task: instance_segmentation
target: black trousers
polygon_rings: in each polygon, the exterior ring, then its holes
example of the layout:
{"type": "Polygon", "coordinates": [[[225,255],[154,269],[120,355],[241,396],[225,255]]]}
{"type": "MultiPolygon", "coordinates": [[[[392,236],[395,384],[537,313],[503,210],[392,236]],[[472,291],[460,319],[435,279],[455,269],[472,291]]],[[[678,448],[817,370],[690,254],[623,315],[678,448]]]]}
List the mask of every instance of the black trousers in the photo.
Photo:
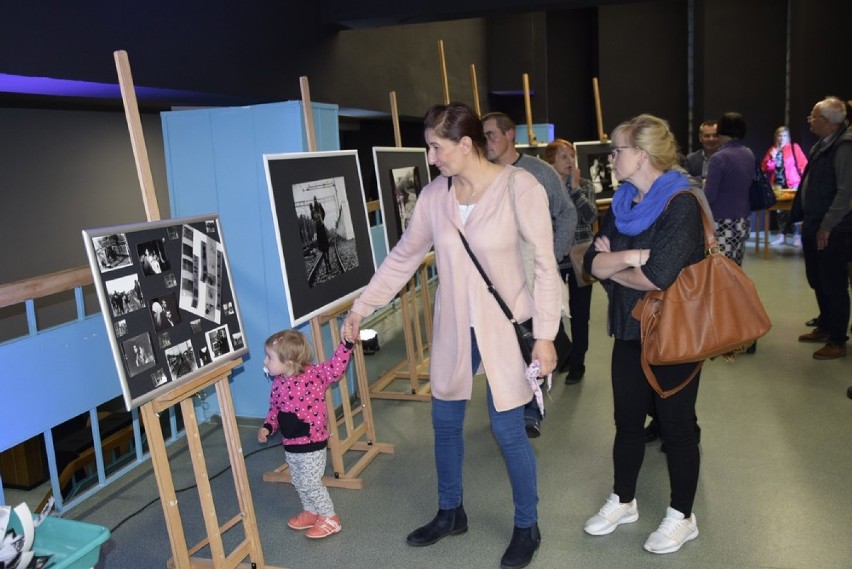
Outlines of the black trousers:
{"type": "Polygon", "coordinates": [[[832,231],[826,247],[817,251],[816,240],[816,232],[812,230],[802,230],[802,244],[805,263],[806,276],[809,284],[814,290],[819,309],[818,327],[829,334],[829,342],[843,345],[848,339],[847,331],[850,317],[849,276],[848,267],[849,251],[852,246],[852,234],[832,231]]]}
{"type": "MultiPolygon", "coordinates": [[[[684,388],[676,394],[664,399],[655,393],[648,383],[641,367],[639,341],[616,340],[614,342],[611,366],[616,432],[613,450],[614,474],[614,493],[618,495],[621,502],[629,502],[634,498],[638,477],[644,459],[645,447],[644,426],[648,409],[654,409],[666,447],[666,456],[671,488],[671,507],[681,512],[687,517],[691,515],[698,482],[700,457],[696,429],[695,408],[701,372],[684,388]]],[[[693,371],[696,364],[652,367],[663,389],[670,389],[680,384],[693,371]]]]}
{"type": "Polygon", "coordinates": [[[573,346],[569,361],[569,368],[578,368],[585,365],[585,356],[589,346],[589,323],[592,291],[595,285],[578,287],[573,269],[569,268],[562,276],[567,279],[569,291],[569,308],[571,316],[570,320],[571,338],[573,346]]]}

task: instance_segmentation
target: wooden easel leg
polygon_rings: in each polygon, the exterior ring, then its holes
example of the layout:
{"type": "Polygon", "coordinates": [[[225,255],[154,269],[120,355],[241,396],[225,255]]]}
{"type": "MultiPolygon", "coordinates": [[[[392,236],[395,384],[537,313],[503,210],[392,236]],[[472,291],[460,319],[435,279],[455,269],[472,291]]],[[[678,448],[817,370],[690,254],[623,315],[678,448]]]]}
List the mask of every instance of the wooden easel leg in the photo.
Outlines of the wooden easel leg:
{"type": "Polygon", "coordinates": [[[177,498],[166,452],[165,443],[158,415],[153,409],[152,405],[148,403],[140,407],[150,451],[151,459],[161,499],[172,552],[172,558],[177,569],[190,569],[191,565],[184,532],[178,506],[177,498]]]}

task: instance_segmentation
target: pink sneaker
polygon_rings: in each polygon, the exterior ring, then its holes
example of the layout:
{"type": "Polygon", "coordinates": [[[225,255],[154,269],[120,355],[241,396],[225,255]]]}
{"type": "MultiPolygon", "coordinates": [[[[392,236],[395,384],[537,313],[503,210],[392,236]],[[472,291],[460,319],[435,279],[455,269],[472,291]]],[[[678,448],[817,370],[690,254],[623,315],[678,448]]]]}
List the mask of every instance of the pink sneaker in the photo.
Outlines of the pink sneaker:
{"type": "Polygon", "coordinates": [[[312,528],[307,531],[305,535],[309,538],[314,539],[318,539],[325,538],[342,530],[338,514],[331,516],[319,516],[312,528]]]}
{"type": "Polygon", "coordinates": [[[295,530],[303,530],[312,528],[320,516],[318,514],[306,511],[304,511],[296,516],[289,519],[288,524],[289,527],[295,530]]]}

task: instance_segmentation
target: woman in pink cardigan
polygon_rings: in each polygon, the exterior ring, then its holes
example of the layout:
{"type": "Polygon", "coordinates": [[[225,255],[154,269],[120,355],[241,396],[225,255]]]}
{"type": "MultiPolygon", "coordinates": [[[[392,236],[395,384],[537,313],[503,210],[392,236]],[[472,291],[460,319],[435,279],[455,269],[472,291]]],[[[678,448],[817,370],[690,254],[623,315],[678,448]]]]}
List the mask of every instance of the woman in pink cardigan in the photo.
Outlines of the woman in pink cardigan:
{"type": "Polygon", "coordinates": [[[515,510],[513,535],[500,563],[506,568],[525,567],[541,543],[537,520],[537,471],[535,455],[525,432],[523,409],[534,395],[524,376],[525,367],[514,329],[489,291],[463,245],[459,232],[463,233],[484,270],[519,322],[534,317],[533,359],[539,361],[542,375],[551,374],[557,362],[553,343],[560,317],[560,282],[555,260],[546,192],[533,176],[512,166],[499,166],[485,159],[486,141],[479,116],[464,103],[431,106],[424,119],[429,163],[437,167],[441,174],[421,191],[407,229],[353,306],[342,326],[342,337],[357,342],[362,319],[390,301],[412,276],[429,250],[434,247],[440,284],[436,292],[430,377],[439,503],[439,511],[432,521],[407,535],[409,546],[428,546],[447,536],[467,532],[467,518],[462,504],[463,424],[467,402],[471,397],[474,375],[481,365],[487,377],[487,401],[493,433],[502,451],[511,483],[515,510]],[[534,294],[527,289],[519,235],[535,246],[535,279],[534,294]],[[508,183],[512,172],[515,203],[511,201],[508,183]]]}
{"type": "MultiPolygon", "coordinates": [[[[801,181],[801,176],[808,161],[803,151],[797,143],[791,143],[789,130],[783,125],[775,130],[774,143],[768,150],[763,159],[761,166],[773,186],[792,189],[797,189],[801,181]]],[[[795,233],[793,245],[801,248],[801,238],[798,230],[790,220],[790,215],[788,211],[778,212],[779,236],[771,243],[775,245],[784,245],[788,234],[795,233]]]]}

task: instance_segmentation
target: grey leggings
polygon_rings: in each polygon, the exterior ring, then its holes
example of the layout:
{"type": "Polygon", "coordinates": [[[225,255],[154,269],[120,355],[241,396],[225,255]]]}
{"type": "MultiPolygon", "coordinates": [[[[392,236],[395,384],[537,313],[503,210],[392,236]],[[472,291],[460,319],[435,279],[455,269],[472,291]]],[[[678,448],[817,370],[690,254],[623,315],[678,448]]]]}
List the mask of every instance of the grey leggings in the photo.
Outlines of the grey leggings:
{"type": "Polygon", "coordinates": [[[333,504],[329,494],[322,481],[326,466],[326,459],[327,453],[326,449],[306,453],[293,453],[285,451],[285,458],[290,470],[293,484],[299,496],[304,510],[324,516],[331,516],[335,513],[333,504]]]}

